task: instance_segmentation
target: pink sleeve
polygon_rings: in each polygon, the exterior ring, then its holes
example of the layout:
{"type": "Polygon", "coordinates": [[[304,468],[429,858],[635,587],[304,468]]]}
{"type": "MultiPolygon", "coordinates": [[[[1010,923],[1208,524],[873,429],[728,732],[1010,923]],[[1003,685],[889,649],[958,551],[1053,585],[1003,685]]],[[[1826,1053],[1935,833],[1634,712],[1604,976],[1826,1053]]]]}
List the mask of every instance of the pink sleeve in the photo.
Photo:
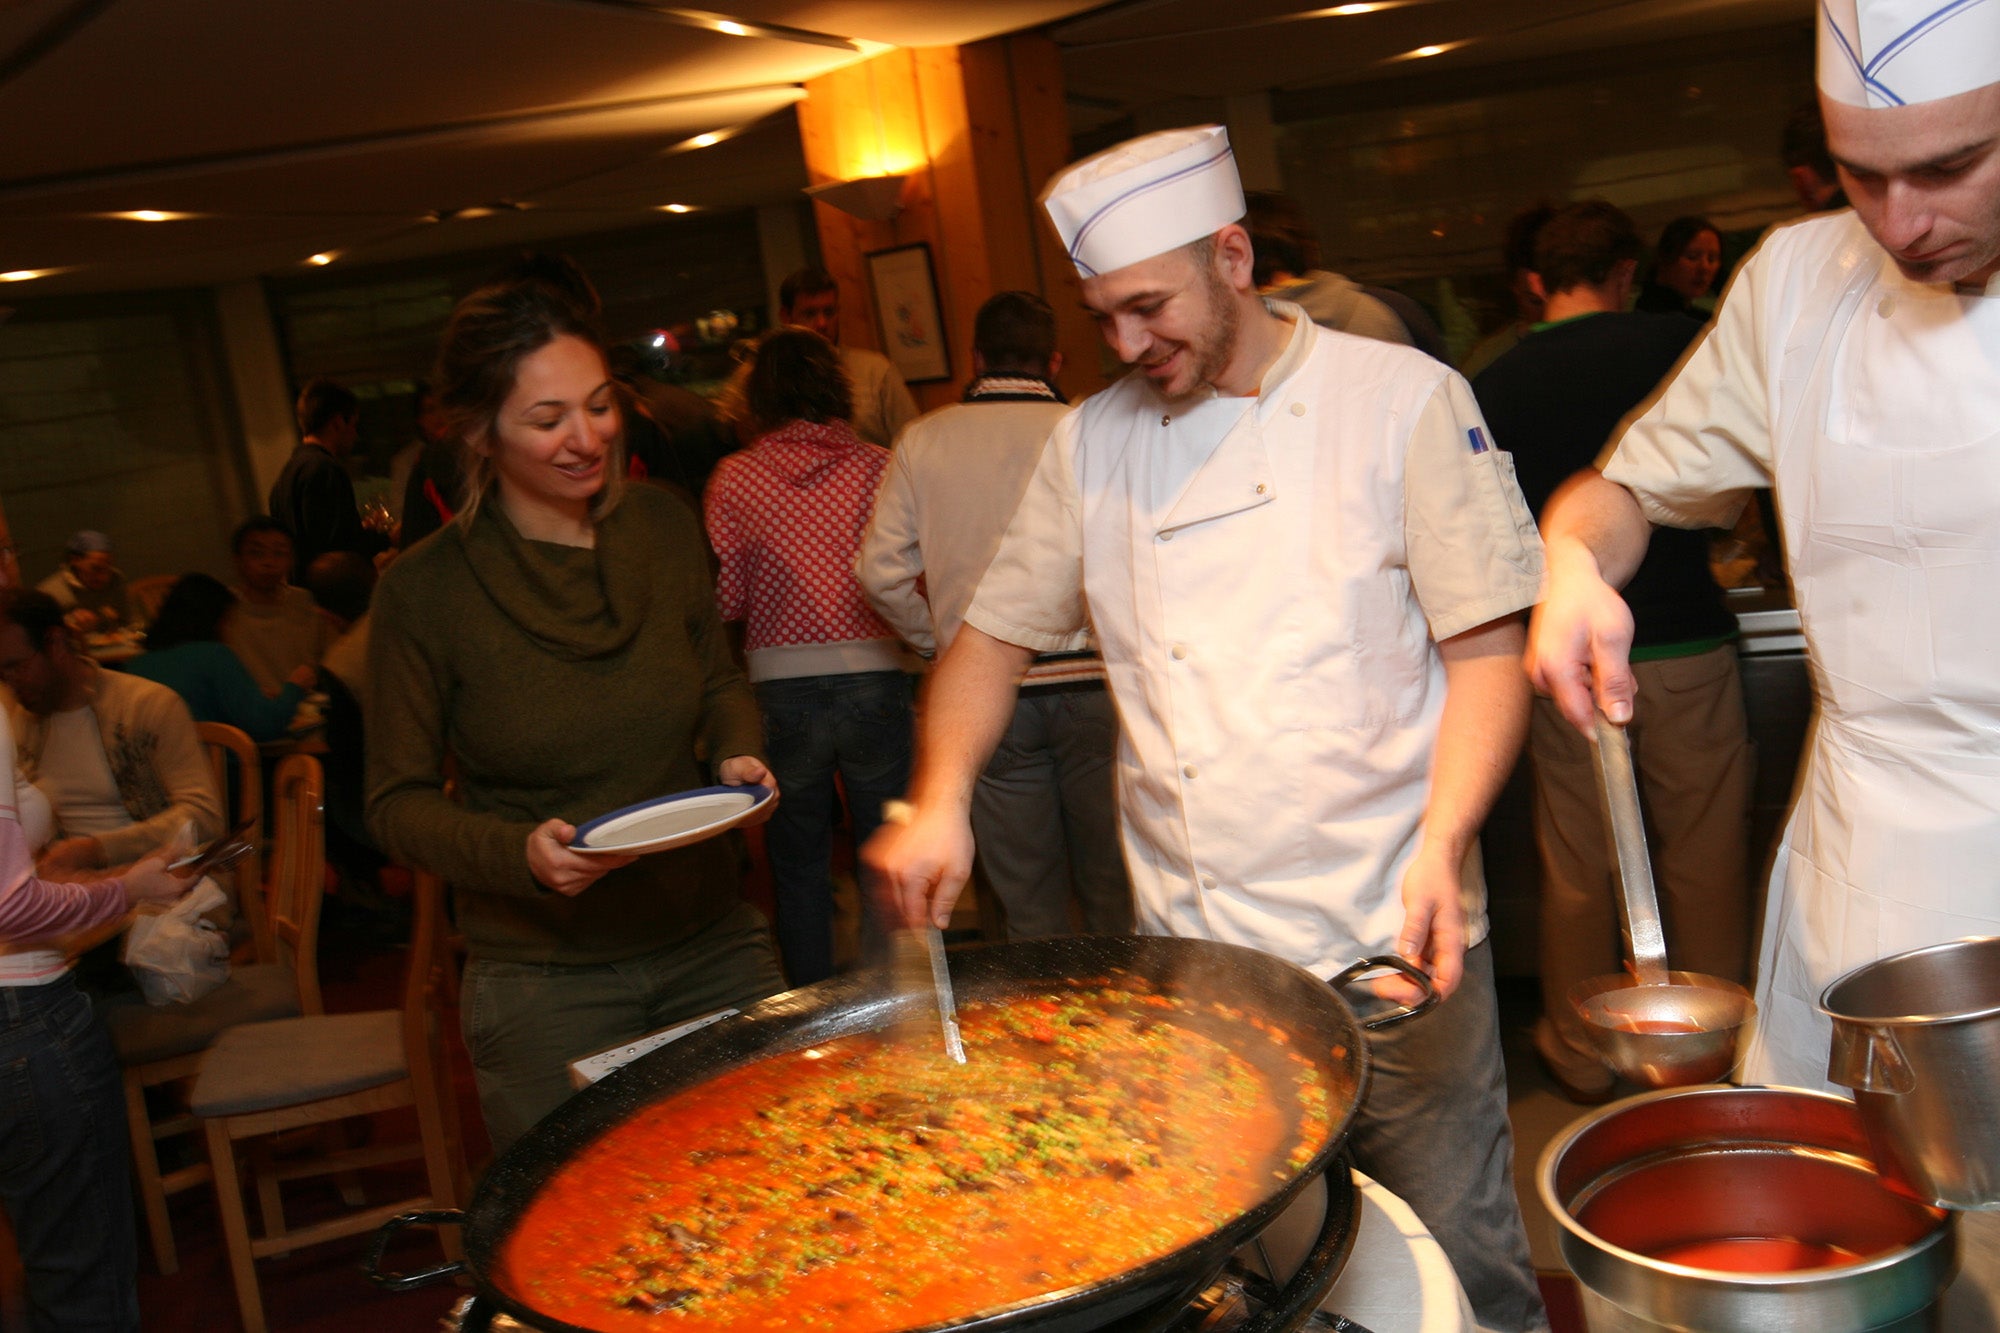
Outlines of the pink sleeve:
{"type": "Polygon", "coordinates": [[[20,826],[14,819],[0,817],[0,942],[12,944],[46,940],[77,932],[115,919],[127,910],[123,881],[116,879],[87,884],[58,883],[35,878],[31,852],[20,826]]]}

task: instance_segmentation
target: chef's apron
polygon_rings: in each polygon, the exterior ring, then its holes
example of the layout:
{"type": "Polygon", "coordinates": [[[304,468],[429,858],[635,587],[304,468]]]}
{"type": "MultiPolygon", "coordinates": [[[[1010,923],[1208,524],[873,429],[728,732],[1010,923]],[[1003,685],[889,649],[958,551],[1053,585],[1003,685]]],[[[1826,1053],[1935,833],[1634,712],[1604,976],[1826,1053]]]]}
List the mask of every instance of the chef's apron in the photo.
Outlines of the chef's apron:
{"type": "Polygon", "coordinates": [[[1807,303],[1832,317],[1797,322],[1808,340],[1786,348],[1779,376],[1774,469],[1818,707],[1799,795],[1776,859],[1758,970],[1759,1023],[1746,1059],[1743,1081],[1825,1088],[1831,1024],[1814,1007],[1824,985],[1849,969],[1893,953],[1962,936],[2000,933],[2000,608],[2000,439],[1950,396],[1971,375],[1990,375],[1973,320],[2000,317],[2000,307],[1959,306],[1960,328],[1947,308],[1912,306],[1904,326],[1888,328],[1890,355],[1875,361],[1873,381],[1857,352],[1870,332],[1857,322],[1890,317],[1896,302],[1965,299],[1877,279],[1887,259],[1865,240],[1835,261],[1807,303]],[[1854,438],[1834,400],[1835,367],[1852,339],[1842,393],[1868,392],[1911,403],[1906,422],[1880,438],[1854,438]],[[1936,397],[1927,403],[1911,388],[1917,364],[1936,397]]]}

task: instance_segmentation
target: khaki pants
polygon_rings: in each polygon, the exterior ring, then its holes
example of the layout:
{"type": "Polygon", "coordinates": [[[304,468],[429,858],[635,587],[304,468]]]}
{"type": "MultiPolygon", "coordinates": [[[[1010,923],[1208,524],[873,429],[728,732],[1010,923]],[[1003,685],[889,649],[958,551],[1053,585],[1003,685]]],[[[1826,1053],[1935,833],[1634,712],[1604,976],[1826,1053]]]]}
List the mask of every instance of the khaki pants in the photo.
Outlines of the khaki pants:
{"type": "Polygon", "coordinates": [[[574,1092],[566,1066],[575,1059],[722,1007],[740,1007],[783,990],[784,984],[768,927],[755,908],[740,903],[722,919],[681,943],[609,964],[533,964],[473,958],[464,970],[461,1023],[474,1067],[482,1114],[496,1157],[574,1092]]]}
{"type": "MultiPolygon", "coordinates": [[[[1748,864],[1749,810],[1755,758],[1748,738],[1736,649],[1727,645],[1704,654],[1633,664],[1639,691],[1630,735],[1670,967],[1743,981],[1748,974],[1752,902],[1748,864]]],[[[1577,1082],[1587,1085],[1604,1077],[1581,1022],[1565,998],[1573,984],[1624,968],[1617,900],[1619,889],[1609,847],[1593,749],[1547,699],[1536,699],[1528,739],[1534,779],[1534,824],[1542,868],[1540,955],[1545,1019],[1559,1041],[1542,1041],[1544,1053],[1577,1082]]]]}

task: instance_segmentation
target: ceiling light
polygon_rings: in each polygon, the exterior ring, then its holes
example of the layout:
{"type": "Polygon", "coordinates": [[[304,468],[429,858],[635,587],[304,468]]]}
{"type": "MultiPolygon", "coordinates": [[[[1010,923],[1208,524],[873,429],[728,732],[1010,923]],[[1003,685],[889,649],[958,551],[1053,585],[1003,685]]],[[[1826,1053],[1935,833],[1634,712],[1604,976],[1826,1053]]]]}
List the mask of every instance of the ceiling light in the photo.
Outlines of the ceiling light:
{"type": "Polygon", "coordinates": [[[725,136],[720,130],[697,135],[686,141],[686,146],[697,149],[712,146],[722,141],[725,136]]]}
{"type": "Polygon", "coordinates": [[[1415,49],[1410,54],[1415,57],[1429,57],[1444,53],[1447,48],[1442,45],[1427,45],[1415,49]]]}
{"type": "Polygon", "coordinates": [[[105,216],[119,219],[143,222],[161,222],[183,220],[195,217],[194,213],[149,209],[139,209],[110,213],[105,216]]]}
{"type": "Polygon", "coordinates": [[[658,206],[658,210],[674,214],[684,214],[695,211],[693,206],[680,203],[670,203],[658,206]]]}
{"type": "Polygon", "coordinates": [[[1432,57],[1454,51],[1469,44],[1468,39],[1450,42],[1425,45],[1387,58],[1388,62],[1403,61],[1432,57]]]}
{"type": "Polygon", "coordinates": [[[338,251],[327,251],[314,254],[308,257],[304,262],[309,265],[322,267],[333,263],[338,256],[338,251]]]}
{"type": "Polygon", "coordinates": [[[1353,3],[1336,5],[1324,12],[1331,16],[1356,16],[1376,12],[1387,7],[1386,3],[1353,3]]]}
{"type": "Polygon", "coordinates": [[[51,275],[61,270],[55,269],[25,269],[0,272],[0,282],[18,282],[31,280],[51,275]]]}
{"type": "Polygon", "coordinates": [[[716,31],[729,35],[741,37],[746,37],[750,35],[750,29],[739,23],[731,20],[719,20],[715,26],[716,31]]]}

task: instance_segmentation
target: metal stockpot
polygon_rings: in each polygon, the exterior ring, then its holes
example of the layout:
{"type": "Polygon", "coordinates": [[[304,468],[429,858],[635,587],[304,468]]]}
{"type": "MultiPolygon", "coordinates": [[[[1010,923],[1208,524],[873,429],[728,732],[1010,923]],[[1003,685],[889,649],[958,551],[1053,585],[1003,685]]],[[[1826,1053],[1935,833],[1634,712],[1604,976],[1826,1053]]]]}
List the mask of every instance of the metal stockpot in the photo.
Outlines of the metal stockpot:
{"type": "Polygon", "coordinates": [[[1578,1122],[1547,1147],[1537,1168],[1540,1197],[1558,1225],[1560,1254],[1581,1285],[1586,1320],[1593,1333],[1683,1329],[1702,1333],[1831,1333],[1916,1328],[1955,1272],[1955,1226],[1951,1215],[1891,1192],[1875,1174],[1853,1104],[1829,1094],[1786,1088],[1713,1086],[1655,1092],[1619,1101],[1578,1122]],[[1735,1271],[1714,1266],[1731,1246],[1762,1244],[1805,1253],[1842,1251],[1858,1260],[1778,1271],[1735,1271]]]}
{"type": "Polygon", "coordinates": [[[1826,987],[1818,1006],[1834,1023],[1827,1079],[1854,1090],[1856,1104],[1882,1172],[1932,1203],[1955,1209],[2000,1209],[2000,936],[1957,940],[1888,957],[1853,970],[1826,987]]]}

